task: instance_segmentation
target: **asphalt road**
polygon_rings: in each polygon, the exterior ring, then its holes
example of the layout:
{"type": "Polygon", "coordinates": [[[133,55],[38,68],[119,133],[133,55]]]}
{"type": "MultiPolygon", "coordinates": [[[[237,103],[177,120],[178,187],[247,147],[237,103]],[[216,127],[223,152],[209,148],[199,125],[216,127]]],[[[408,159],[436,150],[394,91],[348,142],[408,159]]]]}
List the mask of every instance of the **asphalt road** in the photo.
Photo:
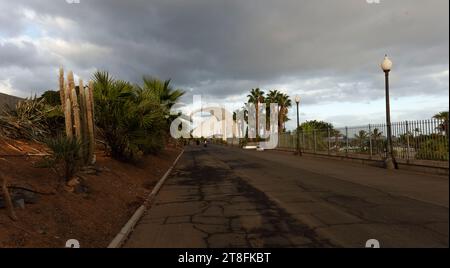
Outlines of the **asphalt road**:
{"type": "Polygon", "coordinates": [[[176,167],[161,190],[151,208],[141,220],[126,243],[124,247],[171,247],[186,248],[209,247],[364,247],[367,239],[377,239],[382,247],[448,247],[449,193],[448,178],[372,167],[343,161],[304,156],[300,157],[284,152],[271,151],[257,152],[222,146],[210,145],[206,148],[194,145],[187,148],[176,167]]]}

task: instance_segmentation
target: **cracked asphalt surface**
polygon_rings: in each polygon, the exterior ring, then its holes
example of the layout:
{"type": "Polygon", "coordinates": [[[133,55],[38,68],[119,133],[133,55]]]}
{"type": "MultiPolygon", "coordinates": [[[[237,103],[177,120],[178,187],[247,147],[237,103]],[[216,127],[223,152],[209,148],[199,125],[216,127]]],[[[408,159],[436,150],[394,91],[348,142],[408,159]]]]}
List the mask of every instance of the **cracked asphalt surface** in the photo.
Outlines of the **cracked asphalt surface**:
{"type": "Polygon", "coordinates": [[[287,153],[269,151],[259,152],[221,146],[210,145],[206,148],[199,146],[189,146],[157,196],[153,204],[140,221],[124,246],[129,247],[198,248],[240,247],[364,247],[366,241],[373,238],[379,240],[382,247],[448,247],[448,178],[436,176],[386,170],[342,161],[307,157],[300,158],[287,153]]]}

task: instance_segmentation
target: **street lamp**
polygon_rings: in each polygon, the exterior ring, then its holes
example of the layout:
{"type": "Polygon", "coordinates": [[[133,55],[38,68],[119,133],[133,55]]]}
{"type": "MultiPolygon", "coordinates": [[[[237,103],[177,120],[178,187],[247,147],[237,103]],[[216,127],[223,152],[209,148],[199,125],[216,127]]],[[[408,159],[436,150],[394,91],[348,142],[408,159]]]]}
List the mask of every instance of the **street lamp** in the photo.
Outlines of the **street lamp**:
{"type": "Polygon", "coordinates": [[[386,108],[386,112],[387,134],[387,156],[385,161],[386,167],[386,168],[391,169],[397,168],[397,166],[393,152],[392,135],[391,129],[390,110],[389,84],[389,73],[392,67],[392,61],[385,55],[384,59],[381,64],[381,67],[385,74],[385,88],[386,108]]]}
{"type": "Polygon", "coordinates": [[[299,116],[299,108],[300,96],[296,94],[295,99],[297,110],[297,126],[296,133],[297,137],[296,150],[296,155],[297,153],[300,157],[302,154],[300,147],[300,133],[299,116]]]}

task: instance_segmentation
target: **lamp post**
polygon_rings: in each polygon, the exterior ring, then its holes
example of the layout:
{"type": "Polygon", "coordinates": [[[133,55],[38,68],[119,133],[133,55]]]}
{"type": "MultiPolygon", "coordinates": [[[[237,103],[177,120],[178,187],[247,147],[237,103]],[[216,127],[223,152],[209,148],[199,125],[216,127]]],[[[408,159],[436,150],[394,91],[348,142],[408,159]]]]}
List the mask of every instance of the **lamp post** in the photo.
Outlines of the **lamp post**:
{"type": "Polygon", "coordinates": [[[297,123],[296,136],[297,140],[296,145],[296,155],[297,153],[300,157],[302,154],[300,146],[300,132],[299,115],[299,108],[300,96],[296,94],[295,99],[297,111],[297,123]]]}
{"type": "Polygon", "coordinates": [[[392,67],[392,61],[385,54],[385,57],[381,64],[381,67],[385,74],[385,87],[386,109],[386,113],[387,135],[387,156],[385,162],[386,168],[391,169],[397,168],[397,166],[393,152],[392,135],[391,127],[390,112],[390,108],[389,85],[389,73],[392,67]]]}

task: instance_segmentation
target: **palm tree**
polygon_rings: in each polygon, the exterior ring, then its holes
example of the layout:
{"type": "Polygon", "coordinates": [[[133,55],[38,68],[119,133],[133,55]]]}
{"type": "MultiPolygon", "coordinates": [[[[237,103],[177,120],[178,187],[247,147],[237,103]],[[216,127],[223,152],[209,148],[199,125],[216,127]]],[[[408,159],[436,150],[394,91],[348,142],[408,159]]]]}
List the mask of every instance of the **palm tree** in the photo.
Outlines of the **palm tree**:
{"type": "Polygon", "coordinates": [[[290,119],[287,117],[288,111],[288,107],[289,109],[292,105],[292,102],[290,98],[287,94],[280,94],[277,101],[280,108],[279,113],[279,132],[280,134],[283,129],[284,131],[285,123],[290,119]]]}
{"type": "Polygon", "coordinates": [[[440,132],[444,132],[447,137],[448,137],[448,133],[449,117],[449,112],[447,111],[443,111],[434,115],[433,118],[438,120],[442,122],[437,127],[440,132]]]}
{"type": "Polygon", "coordinates": [[[365,130],[361,130],[357,133],[359,134],[355,134],[355,138],[359,141],[361,151],[362,150],[364,149],[364,142],[368,136],[368,134],[365,130]]]}
{"type": "Polygon", "coordinates": [[[95,115],[96,124],[100,129],[113,157],[123,160],[131,160],[141,153],[153,153],[161,149],[165,141],[161,138],[165,135],[163,132],[166,126],[164,115],[165,110],[159,101],[161,95],[155,94],[153,91],[144,89],[134,86],[128,82],[111,78],[107,72],[96,72],[93,77],[94,83],[95,115]]]}
{"type": "Polygon", "coordinates": [[[378,149],[378,141],[381,137],[382,136],[382,132],[380,132],[378,128],[374,128],[376,129],[373,129],[372,133],[370,134],[374,142],[376,150],[377,150],[377,154],[379,150],[378,149]]]}
{"type": "Polygon", "coordinates": [[[259,135],[259,103],[263,103],[264,101],[264,92],[258,88],[251,90],[249,95],[247,96],[248,98],[248,103],[251,103],[255,105],[255,109],[256,115],[255,119],[256,123],[256,136],[258,139],[259,135]]]}
{"type": "Polygon", "coordinates": [[[163,111],[166,123],[166,127],[167,131],[171,122],[182,114],[171,114],[170,110],[174,104],[178,102],[179,100],[185,93],[183,90],[178,89],[174,89],[170,84],[171,80],[169,79],[164,81],[150,76],[143,76],[143,87],[137,86],[136,91],[140,100],[144,100],[159,103],[163,111]]]}
{"type": "MultiPolygon", "coordinates": [[[[280,98],[282,94],[282,93],[277,90],[270,90],[265,99],[266,101],[266,115],[267,119],[266,122],[269,122],[270,116],[271,115],[270,110],[270,104],[273,103],[278,103],[278,101],[280,98]]],[[[266,124],[266,128],[270,128],[270,126],[266,124]]],[[[278,132],[279,134],[280,132],[280,128],[278,132]]],[[[279,127],[279,124],[278,125],[279,127]]]]}
{"type": "Polygon", "coordinates": [[[243,112],[243,116],[244,122],[242,122],[241,126],[241,130],[244,135],[244,136],[247,140],[248,136],[248,126],[249,118],[248,105],[246,102],[242,108],[241,106],[241,108],[243,112]],[[245,127],[244,121],[247,125],[247,127],[245,127]]]}
{"type": "Polygon", "coordinates": [[[377,128],[373,129],[373,130],[371,134],[373,139],[375,140],[379,139],[382,135],[382,131],[381,133],[378,128],[377,128]]]}
{"type": "Polygon", "coordinates": [[[445,120],[447,119],[448,121],[449,113],[448,111],[443,111],[441,112],[440,112],[434,115],[433,118],[440,120],[445,120]]]}
{"type": "Polygon", "coordinates": [[[149,76],[143,76],[143,86],[141,89],[145,95],[150,96],[155,96],[160,103],[162,105],[169,109],[186,93],[182,90],[178,89],[174,89],[170,84],[170,79],[163,81],[153,77],[149,76]]]}

